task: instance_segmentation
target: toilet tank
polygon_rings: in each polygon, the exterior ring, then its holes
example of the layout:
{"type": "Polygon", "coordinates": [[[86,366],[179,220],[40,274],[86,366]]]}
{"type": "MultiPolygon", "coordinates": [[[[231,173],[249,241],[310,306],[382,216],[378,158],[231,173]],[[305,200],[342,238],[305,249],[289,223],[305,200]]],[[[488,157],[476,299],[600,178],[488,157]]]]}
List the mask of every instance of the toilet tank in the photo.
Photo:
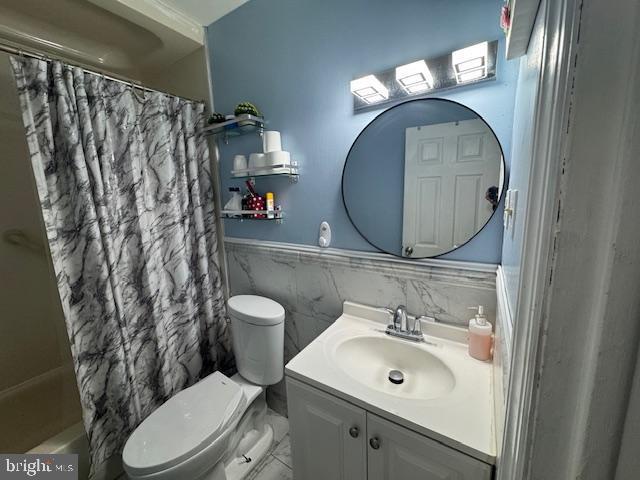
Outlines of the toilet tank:
{"type": "Polygon", "coordinates": [[[284,363],[283,359],[284,341],[284,326],[285,312],[283,307],[273,300],[263,297],[252,295],[239,295],[230,298],[228,302],[228,310],[231,321],[232,337],[232,345],[238,371],[243,378],[255,384],[265,386],[277,383],[283,378],[284,363]]]}

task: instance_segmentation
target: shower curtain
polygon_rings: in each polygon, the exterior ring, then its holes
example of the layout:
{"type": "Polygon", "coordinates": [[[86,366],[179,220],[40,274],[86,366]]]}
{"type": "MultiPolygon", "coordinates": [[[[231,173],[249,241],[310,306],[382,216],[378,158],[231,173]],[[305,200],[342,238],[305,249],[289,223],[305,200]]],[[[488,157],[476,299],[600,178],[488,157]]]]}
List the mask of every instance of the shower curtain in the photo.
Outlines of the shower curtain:
{"type": "Polygon", "coordinates": [[[120,453],[133,429],[168,398],[216,369],[226,370],[231,360],[224,299],[221,286],[212,179],[207,142],[195,132],[203,126],[204,104],[158,93],[136,91],[130,86],[59,62],[13,57],[11,62],[18,89],[29,149],[71,346],[94,470],[111,457],[120,453]]]}

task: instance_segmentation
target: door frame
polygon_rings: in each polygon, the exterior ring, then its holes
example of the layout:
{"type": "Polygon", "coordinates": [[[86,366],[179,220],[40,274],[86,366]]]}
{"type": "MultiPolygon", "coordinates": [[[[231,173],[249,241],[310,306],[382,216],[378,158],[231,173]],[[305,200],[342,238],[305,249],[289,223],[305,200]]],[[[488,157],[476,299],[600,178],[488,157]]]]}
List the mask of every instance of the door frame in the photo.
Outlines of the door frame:
{"type": "Polygon", "coordinates": [[[503,446],[497,480],[524,479],[532,446],[530,442],[534,404],[537,393],[535,377],[540,367],[539,343],[542,329],[543,309],[542,300],[545,294],[551,261],[554,218],[557,208],[561,158],[565,149],[566,131],[571,93],[571,80],[574,74],[571,59],[575,54],[577,31],[579,27],[578,5],[572,0],[547,0],[545,9],[543,51],[539,90],[537,95],[534,121],[533,160],[530,174],[527,213],[523,219],[525,223],[523,238],[521,272],[518,289],[518,299],[514,313],[511,366],[507,391],[503,446]]]}
{"type": "Polygon", "coordinates": [[[640,153],[640,89],[635,88],[640,78],[640,33],[633,24],[640,19],[640,8],[635,0],[619,0],[614,9],[605,0],[547,0],[542,65],[534,122],[533,158],[524,231],[522,263],[514,325],[513,352],[508,389],[503,447],[498,480],[550,478],[613,479],[626,414],[640,335],[636,324],[640,311],[636,293],[640,285],[640,247],[636,246],[638,233],[625,219],[625,212],[640,211],[640,201],[634,193],[632,179],[640,180],[640,162],[632,160],[640,153]],[[585,174],[602,169],[602,159],[595,156],[605,148],[607,153],[607,177],[597,177],[596,191],[616,194],[603,196],[589,192],[594,184],[584,180],[585,174]],[[605,122],[614,123],[619,130],[602,128],[605,122]],[[597,281],[580,275],[596,273],[597,281]],[[577,212],[581,209],[590,214],[584,219],[577,212]],[[603,138],[596,134],[601,128],[608,135],[603,138]],[[602,71],[611,75],[602,82],[602,71]]]}

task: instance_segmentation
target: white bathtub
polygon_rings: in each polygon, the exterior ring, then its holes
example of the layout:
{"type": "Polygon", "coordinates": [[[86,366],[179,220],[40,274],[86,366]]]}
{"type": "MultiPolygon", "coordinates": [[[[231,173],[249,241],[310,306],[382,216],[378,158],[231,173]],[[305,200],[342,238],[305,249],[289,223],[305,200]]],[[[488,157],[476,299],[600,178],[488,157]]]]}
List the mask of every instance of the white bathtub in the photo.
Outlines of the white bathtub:
{"type": "MultiPolygon", "coordinates": [[[[43,442],[43,443],[32,449],[28,453],[61,453],[59,454],[74,453],[78,455],[79,480],[84,480],[88,479],[90,468],[90,459],[88,442],[83,423],[79,422],[43,442]]],[[[93,480],[114,480],[120,478],[124,473],[120,456],[117,458],[113,458],[109,461],[105,462],[100,470],[94,473],[93,480]]]]}
{"type": "MultiPolygon", "coordinates": [[[[79,455],[79,480],[88,480],[90,465],[88,441],[81,418],[81,409],[78,396],[75,375],[71,364],[67,364],[55,368],[15,386],[0,392],[0,423],[2,430],[0,437],[0,452],[13,453],[74,453],[79,455]]],[[[121,458],[117,457],[107,462],[94,475],[94,480],[113,480],[123,473],[121,458]]]]}
{"type": "Polygon", "coordinates": [[[39,445],[31,449],[27,453],[77,454],[78,454],[78,461],[79,479],[88,479],[90,464],[88,442],[83,423],[78,422],[50,438],[47,439],[39,445]]]}
{"type": "Polygon", "coordinates": [[[74,372],[70,363],[54,368],[39,375],[4,390],[0,391],[0,425],[2,425],[2,435],[0,435],[0,452],[17,453],[22,453],[31,449],[75,424],[81,421],[81,410],[74,372]]]}
{"type": "Polygon", "coordinates": [[[0,451],[14,453],[77,453],[79,457],[79,479],[88,479],[89,461],[88,442],[81,419],[81,409],[78,396],[75,376],[71,363],[54,368],[13,387],[0,391],[0,423],[2,430],[0,437],[0,451]]]}

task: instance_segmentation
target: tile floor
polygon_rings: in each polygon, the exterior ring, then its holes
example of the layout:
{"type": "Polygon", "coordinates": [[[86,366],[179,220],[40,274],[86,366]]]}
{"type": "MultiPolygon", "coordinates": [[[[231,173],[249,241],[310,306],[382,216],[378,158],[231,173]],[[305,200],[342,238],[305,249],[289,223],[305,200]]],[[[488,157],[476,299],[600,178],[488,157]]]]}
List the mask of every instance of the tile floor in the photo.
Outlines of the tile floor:
{"type": "Polygon", "coordinates": [[[251,474],[245,480],[292,480],[291,454],[289,437],[288,433],[279,444],[275,445],[270,454],[265,457],[255,468],[251,474]]]}
{"type": "Polygon", "coordinates": [[[272,425],[274,432],[274,445],[270,451],[265,457],[246,478],[245,480],[290,480],[293,478],[292,473],[292,468],[288,419],[270,410],[267,412],[267,422],[272,425]]]}

